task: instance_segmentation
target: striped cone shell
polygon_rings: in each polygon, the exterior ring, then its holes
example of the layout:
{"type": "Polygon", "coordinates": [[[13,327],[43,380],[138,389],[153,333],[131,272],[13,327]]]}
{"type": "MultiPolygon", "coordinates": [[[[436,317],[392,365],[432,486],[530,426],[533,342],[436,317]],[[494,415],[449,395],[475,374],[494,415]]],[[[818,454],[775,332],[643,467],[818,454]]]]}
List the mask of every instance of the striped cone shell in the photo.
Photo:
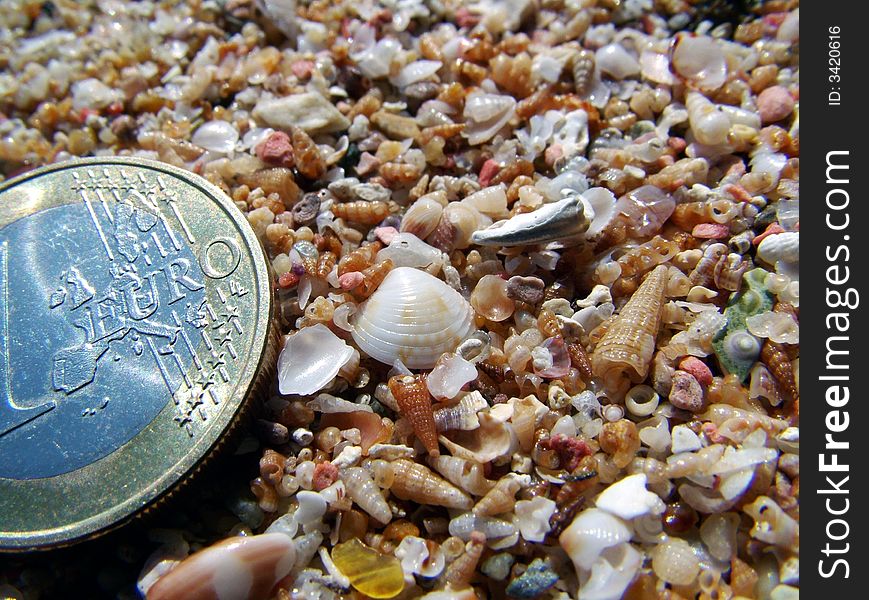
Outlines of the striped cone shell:
{"type": "Polygon", "coordinates": [[[596,347],[591,358],[593,373],[602,380],[609,392],[625,392],[630,382],[639,383],[645,379],[654,353],[656,337],[659,329],[661,312],[665,299],[665,291],[668,278],[668,266],[659,264],[647,277],[620,312],[596,347]]]}

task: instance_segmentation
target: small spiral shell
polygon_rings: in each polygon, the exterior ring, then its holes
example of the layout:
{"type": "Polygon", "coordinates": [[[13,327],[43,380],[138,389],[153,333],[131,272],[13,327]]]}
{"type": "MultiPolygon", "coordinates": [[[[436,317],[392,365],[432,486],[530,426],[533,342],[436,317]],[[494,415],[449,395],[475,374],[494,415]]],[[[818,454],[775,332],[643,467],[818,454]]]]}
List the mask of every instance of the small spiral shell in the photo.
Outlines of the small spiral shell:
{"type": "Polygon", "coordinates": [[[516,501],[516,494],[522,487],[522,483],[521,478],[509,475],[500,479],[496,484],[486,495],[481,498],[473,508],[473,512],[478,515],[487,516],[502,514],[510,511],[514,508],[516,501]]]}
{"type": "Polygon", "coordinates": [[[793,368],[789,359],[782,345],[767,339],[761,348],[760,357],[762,362],[766,365],[770,372],[779,384],[781,390],[794,402],[798,405],[799,399],[799,389],[797,385],[793,368]]]}
{"type": "Polygon", "coordinates": [[[392,518],[392,513],[379,488],[365,469],[361,467],[352,467],[341,470],[339,477],[344,484],[348,495],[362,510],[378,521],[383,524],[389,523],[392,518]]]}
{"type": "Polygon", "coordinates": [[[388,162],[381,165],[379,169],[379,173],[389,184],[394,185],[410,186],[417,182],[422,174],[420,167],[414,164],[393,162],[388,162]]]}
{"type": "Polygon", "coordinates": [[[667,266],[660,265],[651,272],[620,312],[596,347],[591,357],[593,372],[603,380],[606,387],[614,391],[619,390],[626,391],[628,380],[638,383],[645,379],[654,352],[668,275],[667,266]]]}
{"type": "Polygon", "coordinates": [[[463,490],[475,496],[483,496],[495,486],[496,482],[486,478],[483,465],[474,461],[447,455],[443,455],[436,457],[429,456],[428,463],[439,473],[449,481],[463,490]]]}
{"type": "Polygon", "coordinates": [[[573,55],[571,67],[573,76],[576,93],[582,96],[587,95],[593,81],[595,66],[595,56],[593,52],[583,49],[573,55]]]}
{"type": "Polygon", "coordinates": [[[366,298],[373,294],[394,266],[392,259],[387,259],[361,271],[362,276],[362,280],[360,284],[352,290],[355,297],[361,300],[366,298]]]}
{"type": "Polygon", "coordinates": [[[292,142],[296,165],[297,170],[305,177],[312,180],[320,179],[326,173],[327,167],[325,160],[318,146],[304,130],[298,127],[294,127],[292,131],[292,142]]]}
{"type": "Polygon", "coordinates": [[[378,201],[354,201],[345,203],[336,204],[332,207],[332,211],[335,216],[349,221],[367,225],[376,225],[389,215],[389,207],[386,202],[378,201]]]}
{"type": "Polygon", "coordinates": [[[377,254],[384,246],[379,242],[374,242],[360,246],[348,254],[342,256],[338,264],[338,273],[339,277],[349,272],[359,272],[372,265],[377,254]]]}
{"type": "Polygon", "coordinates": [[[259,508],[265,512],[269,513],[274,512],[278,509],[278,505],[280,500],[279,496],[274,486],[259,476],[250,483],[250,488],[257,500],[259,508]]]}
{"type": "Polygon", "coordinates": [[[421,376],[398,375],[392,377],[387,385],[395,398],[402,416],[410,421],[416,435],[426,448],[429,455],[439,456],[437,432],[430,396],[424,380],[421,376]]]}
{"type": "Polygon", "coordinates": [[[701,286],[708,287],[713,280],[716,266],[721,258],[726,257],[727,247],[724,243],[715,243],[708,246],[695,267],[689,275],[689,280],[693,286],[701,286]]]}
{"type": "Polygon", "coordinates": [[[279,484],[284,474],[284,469],[287,461],[287,457],[271,449],[266,449],[259,463],[260,473],[260,477],[265,481],[275,486],[279,484]]]}
{"type": "Polygon", "coordinates": [[[442,580],[453,590],[460,590],[469,587],[471,581],[477,569],[477,565],[485,547],[486,535],[478,531],[474,531],[471,535],[471,540],[467,543],[465,553],[456,558],[447,568],[444,573],[442,580]]]}
{"type": "Polygon", "coordinates": [[[394,473],[394,479],[390,491],[399,499],[412,501],[422,504],[430,504],[452,508],[470,510],[473,505],[472,499],[466,494],[422,465],[406,459],[398,459],[392,462],[394,473]]]}

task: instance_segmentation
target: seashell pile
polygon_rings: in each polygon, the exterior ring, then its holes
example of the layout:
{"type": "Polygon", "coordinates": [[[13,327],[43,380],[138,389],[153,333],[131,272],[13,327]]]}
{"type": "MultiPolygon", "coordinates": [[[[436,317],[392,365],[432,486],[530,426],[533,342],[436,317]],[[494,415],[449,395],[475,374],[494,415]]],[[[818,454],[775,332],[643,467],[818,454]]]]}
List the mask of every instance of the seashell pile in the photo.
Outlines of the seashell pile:
{"type": "Polygon", "coordinates": [[[15,559],[0,566],[0,590],[12,597],[51,597],[81,589],[83,597],[336,599],[369,598],[791,598],[799,594],[799,1],[740,3],[745,15],[711,2],[476,0],[472,2],[247,0],[142,2],[13,0],[0,16],[0,167],[4,176],[78,156],[117,154],[153,158],[199,173],[224,190],[247,217],[271,262],[283,343],[274,383],[215,482],[198,483],[172,513],[124,531],[99,558],[83,548],[79,568],[37,569],[15,559]]]}

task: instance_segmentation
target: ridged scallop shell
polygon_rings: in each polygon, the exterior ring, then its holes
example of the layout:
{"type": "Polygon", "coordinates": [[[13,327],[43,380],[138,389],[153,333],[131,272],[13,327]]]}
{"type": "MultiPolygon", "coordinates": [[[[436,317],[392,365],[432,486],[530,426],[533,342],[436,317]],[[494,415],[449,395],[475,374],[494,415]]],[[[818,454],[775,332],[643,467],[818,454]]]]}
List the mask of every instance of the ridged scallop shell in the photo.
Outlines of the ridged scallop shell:
{"type": "Polygon", "coordinates": [[[433,198],[429,197],[422,197],[412,204],[406,212],[401,222],[400,231],[415,234],[419,239],[424,239],[430,235],[435,229],[440,221],[443,210],[443,205],[433,198]]]}
{"type": "Polygon", "coordinates": [[[661,311],[664,303],[666,286],[668,278],[668,269],[666,265],[659,265],[648,276],[614,320],[592,354],[591,360],[594,373],[603,379],[605,386],[612,390],[619,390],[625,387],[625,378],[639,384],[646,377],[655,348],[655,342],[659,328],[661,311]]]}
{"type": "Polygon", "coordinates": [[[452,351],[474,332],[473,309],[460,294],[432,275],[410,267],[401,267],[391,270],[375,293],[361,305],[351,320],[353,339],[363,352],[381,362],[391,365],[399,358],[410,369],[431,369],[443,353],[452,351]]]}

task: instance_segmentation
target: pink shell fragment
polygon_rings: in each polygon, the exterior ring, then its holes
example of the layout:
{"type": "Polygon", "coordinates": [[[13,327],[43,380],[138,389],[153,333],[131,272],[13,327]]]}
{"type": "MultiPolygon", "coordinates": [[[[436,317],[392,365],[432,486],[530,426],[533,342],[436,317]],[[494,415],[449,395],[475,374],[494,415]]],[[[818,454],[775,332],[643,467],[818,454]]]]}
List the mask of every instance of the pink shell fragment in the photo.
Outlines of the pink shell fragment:
{"type": "Polygon", "coordinates": [[[390,226],[386,227],[377,227],[374,232],[377,238],[384,244],[388,246],[399,232],[396,228],[390,226]]]}
{"type": "Polygon", "coordinates": [[[684,358],[680,363],[678,368],[693,375],[700,385],[705,388],[712,384],[713,378],[712,372],[704,362],[698,358],[691,356],[684,358]]]}
{"type": "Polygon", "coordinates": [[[302,80],[310,78],[315,65],[312,61],[304,60],[300,60],[293,63],[292,62],[291,69],[295,76],[302,80]]]}
{"type": "Polygon", "coordinates": [[[692,231],[693,236],[700,239],[722,239],[728,237],[729,233],[729,225],[716,223],[702,223],[695,226],[692,231]]]}
{"type": "Polygon", "coordinates": [[[350,273],[345,273],[338,278],[340,288],[348,291],[356,288],[363,282],[364,278],[361,272],[348,272],[350,273]]]}
{"type": "Polygon", "coordinates": [[[284,131],[276,131],[271,134],[261,143],[255,149],[258,158],[268,164],[280,166],[293,167],[293,150],[290,138],[284,131]]]}
{"type": "Polygon", "coordinates": [[[775,234],[782,233],[786,230],[777,223],[771,223],[766,229],[765,231],[753,238],[752,243],[754,245],[758,245],[767,237],[775,234]]]}
{"type": "Polygon", "coordinates": [[[487,187],[493,177],[497,174],[500,169],[500,167],[497,162],[492,159],[488,159],[481,168],[479,175],[479,182],[482,187],[487,187]]]}
{"type": "Polygon", "coordinates": [[[794,99],[788,90],[782,86],[773,86],[763,90],[757,97],[757,107],[763,123],[766,124],[774,123],[788,117],[793,111],[795,107],[795,103],[794,99]]]}

